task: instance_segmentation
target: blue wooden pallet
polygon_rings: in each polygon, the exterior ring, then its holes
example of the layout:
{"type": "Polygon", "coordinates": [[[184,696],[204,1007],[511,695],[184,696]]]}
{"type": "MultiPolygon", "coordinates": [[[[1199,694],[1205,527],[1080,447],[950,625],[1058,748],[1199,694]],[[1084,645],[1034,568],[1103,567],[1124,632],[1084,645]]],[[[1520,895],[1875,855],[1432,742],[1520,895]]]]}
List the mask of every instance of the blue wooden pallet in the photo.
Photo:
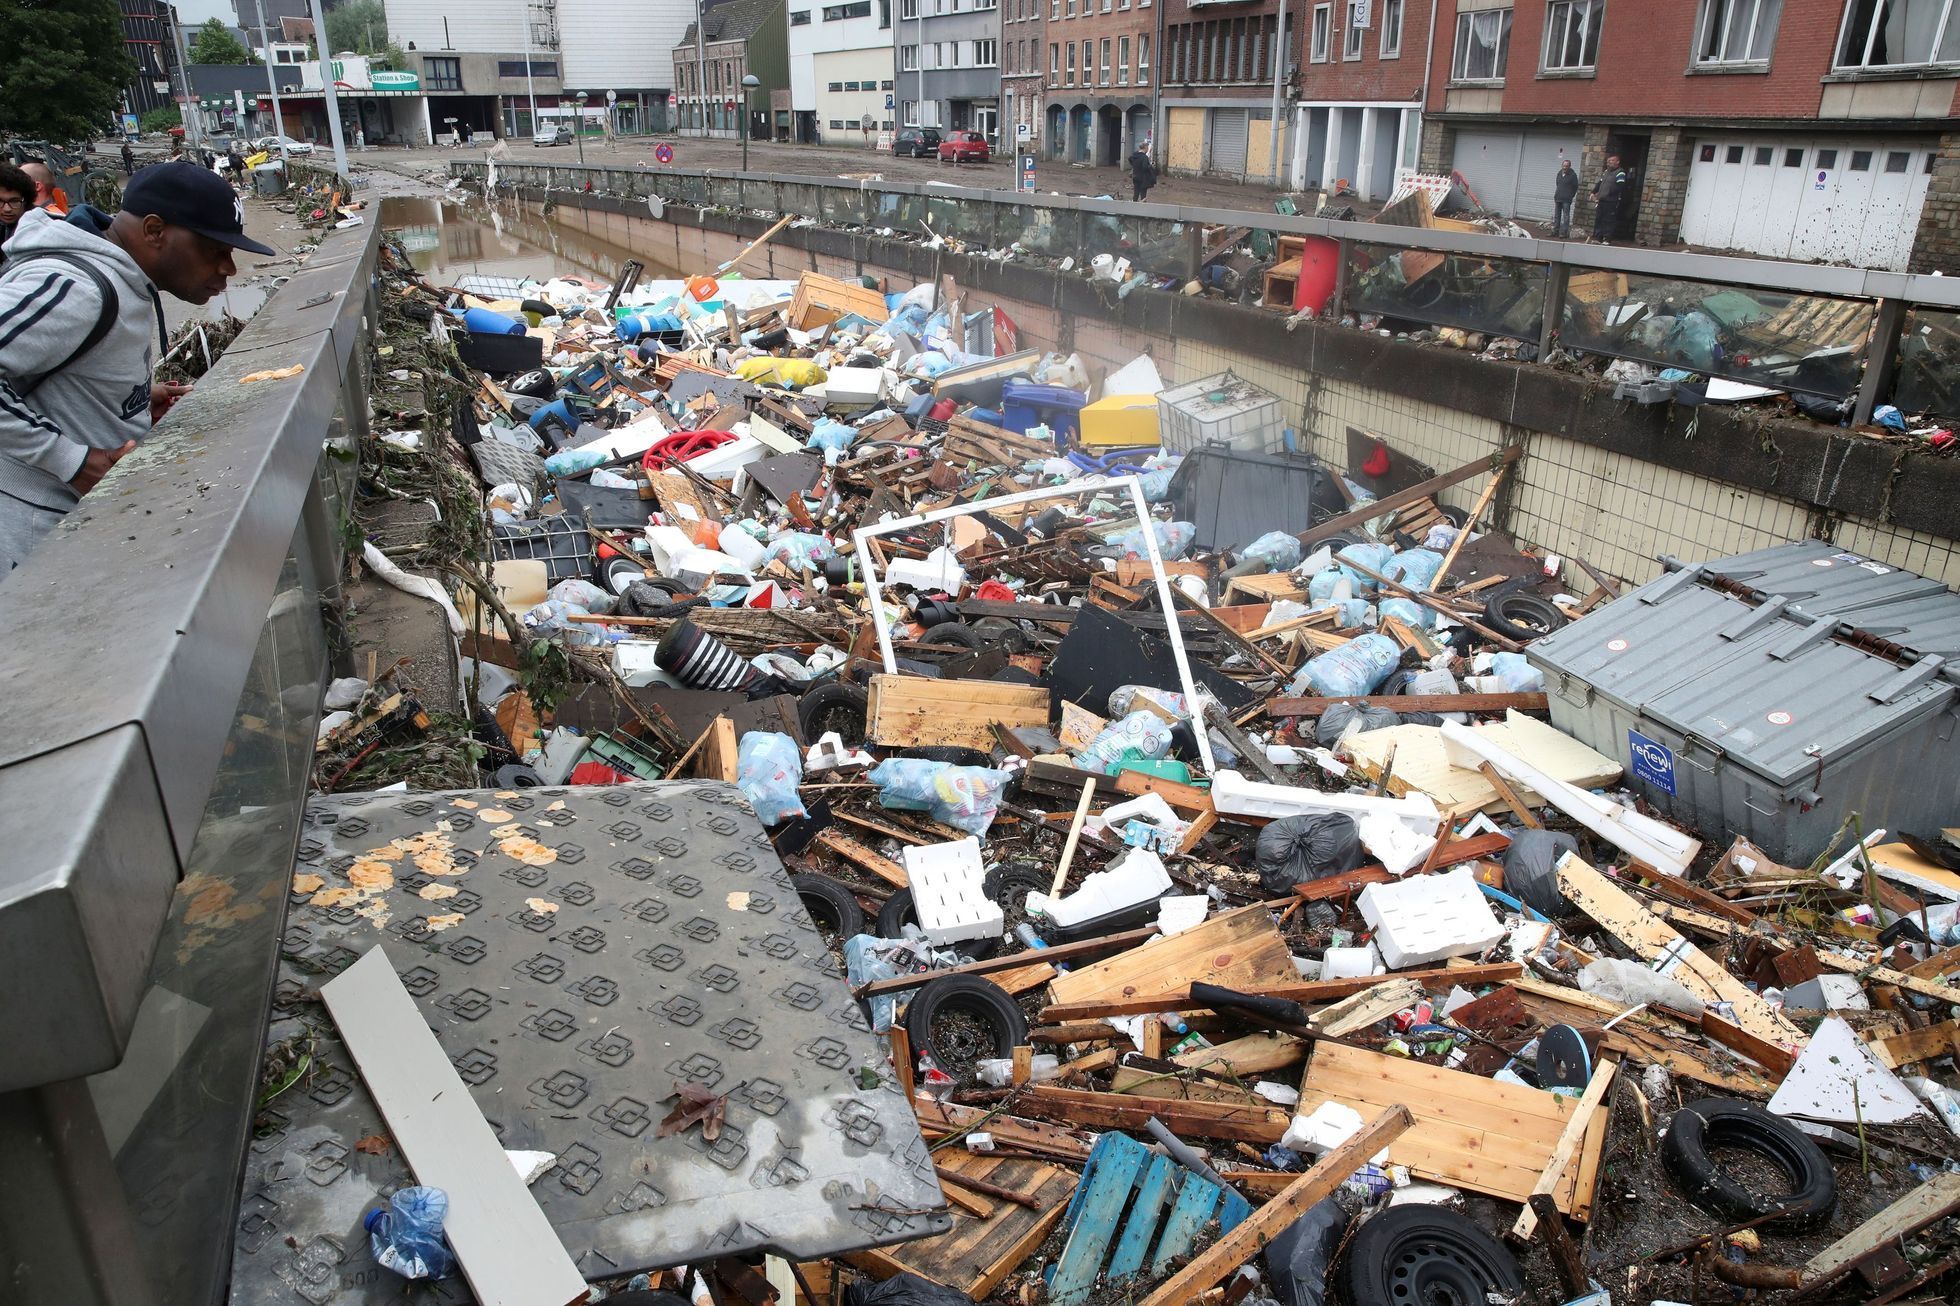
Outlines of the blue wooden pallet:
{"type": "Polygon", "coordinates": [[[1119,1285],[1147,1269],[1152,1278],[1163,1275],[1173,1260],[1190,1254],[1209,1221],[1216,1215],[1222,1232],[1228,1232],[1250,1213],[1250,1206],[1238,1193],[1218,1186],[1119,1132],[1102,1135],[1091,1153],[1063,1221],[1070,1231],[1061,1256],[1048,1272],[1048,1300],[1056,1306],[1070,1306],[1085,1301],[1100,1277],[1119,1285]]]}

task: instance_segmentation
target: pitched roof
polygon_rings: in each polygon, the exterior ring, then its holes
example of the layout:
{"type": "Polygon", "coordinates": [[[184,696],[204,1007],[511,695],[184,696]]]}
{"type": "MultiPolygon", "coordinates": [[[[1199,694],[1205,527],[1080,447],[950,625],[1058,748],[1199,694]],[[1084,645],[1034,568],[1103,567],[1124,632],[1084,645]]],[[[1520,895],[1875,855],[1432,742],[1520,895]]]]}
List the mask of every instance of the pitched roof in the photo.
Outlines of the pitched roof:
{"type": "MultiPolygon", "coordinates": [[[[706,9],[703,19],[706,41],[748,40],[781,8],[783,0],[720,0],[706,9]]],[[[695,23],[689,22],[679,47],[692,47],[696,39],[695,23]]]]}

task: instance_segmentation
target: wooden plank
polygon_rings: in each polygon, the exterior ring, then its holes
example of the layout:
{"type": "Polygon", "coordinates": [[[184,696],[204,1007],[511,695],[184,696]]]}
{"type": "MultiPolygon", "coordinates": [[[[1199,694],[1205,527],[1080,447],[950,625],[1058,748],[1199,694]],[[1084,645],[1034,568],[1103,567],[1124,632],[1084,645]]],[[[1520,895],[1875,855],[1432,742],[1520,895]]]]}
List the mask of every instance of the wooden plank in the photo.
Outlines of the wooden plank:
{"type": "Polygon", "coordinates": [[[1650,963],[1671,957],[1667,973],[1704,1001],[1732,1003],[1736,1024],[1752,1036],[1788,1050],[1801,1049],[1808,1037],[1753,991],[1585,861],[1569,853],[1557,863],[1557,882],[1567,898],[1641,958],[1650,963]]]}
{"type": "Polygon", "coordinates": [[[1260,1074],[1296,1063],[1304,1058],[1309,1044],[1298,1037],[1262,1031],[1211,1047],[1193,1049],[1177,1055],[1171,1059],[1180,1066],[1234,1074],[1242,1077],[1260,1074]]]}
{"type": "Polygon", "coordinates": [[[1298,535],[1300,542],[1308,549],[1322,540],[1415,503],[1482,473],[1490,473],[1517,460],[1523,453],[1523,446],[1509,446],[1485,458],[1477,460],[1397,492],[1372,501],[1332,518],[1298,535]]]}
{"type": "MultiPolygon", "coordinates": [[[[1042,1021],[1053,1024],[1156,1012],[1185,1012],[1205,1009],[1205,1004],[1190,998],[1188,986],[1166,992],[1053,1003],[1042,1010],[1042,1021]]],[[[1345,998],[1381,983],[1381,977],[1367,976],[1338,980],[1265,984],[1252,988],[1239,988],[1310,1005],[1345,998]]],[[[1426,989],[1511,981],[1523,974],[1520,963],[1491,963],[1478,965],[1400,972],[1396,978],[1417,980],[1426,989]]]]}
{"type": "Polygon", "coordinates": [[[990,1116],[980,1109],[952,1103],[939,1102],[923,1096],[912,1098],[913,1108],[923,1130],[941,1135],[976,1127],[993,1134],[997,1140],[1078,1164],[1086,1161],[1092,1145],[1069,1130],[1045,1123],[1007,1115],[990,1116]]]}
{"type": "Polygon", "coordinates": [[[503,1147],[401,982],[384,949],[377,945],[321,988],[321,996],[403,1156],[421,1184],[444,1189],[450,1200],[444,1231],[477,1300],[485,1306],[566,1306],[587,1296],[587,1286],[550,1223],[505,1154],[503,1147]]]}
{"type": "Polygon", "coordinates": [[[1391,1107],[1370,1120],[1356,1135],[1330,1152],[1260,1209],[1217,1240],[1189,1264],[1142,1301],[1142,1306],[1184,1306],[1199,1299],[1203,1292],[1247,1262],[1293,1222],[1347,1180],[1371,1155],[1391,1144],[1415,1123],[1407,1108],[1391,1107]]]}
{"type": "Polygon", "coordinates": [[[1603,1058],[1592,1074],[1576,1109],[1568,1119],[1554,1150],[1510,1232],[1512,1238],[1521,1242],[1529,1241],[1536,1230],[1538,1218],[1529,1201],[1529,1197],[1553,1194],[1584,1141],[1593,1117],[1604,1101],[1618,1067],[1616,1060],[1603,1058]]]}
{"type": "Polygon", "coordinates": [[[909,887],[909,876],[903,867],[839,831],[833,826],[819,832],[813,841],[819,846],[900,888],[909,887]]]}
{"type": "Polygon", "coordinates": [[[1123,771],[1112,777],[1116,789],[1125,795],[1136,796],[1153,793],[1161,797],[1172,807],[1180,812],[1193,813],[1215,812],[1208,789],[1136,771],[1123,771]]]}
{"type": "MultiPolygon", "coordinates": [[[[1548,711],[1548,699],[1545,693],[1459,693],[1451,694],[1394,696],[1392,705],[1399,711],[1491,713],[1509,711],[1548,711]]],[[[1313,697],[1279,697],[1267,700],[1266,714],[1276,717],[1319,716],[1334,704],[1364,702],[1386,705],[1386,699],[1376,696],[1313,697]]]]}
{"type": "Polygon", "coordinates": [[[1498,771],[1488,761],[1479,763],[1476,769],[1525,827],[1543,829],[1543,824],[1498,771]]]}
{"type": "Polygon", "coordinates": [[[1799,1271],[1803,1292],[1825,1287],[1853,1269],[1857,1263],[1881,1247],[1906,1236],[1960,1208],[1960,1174],[1943,1172],[1885,1208],[1805,1263],[1799,1271]]]}
{"type": "Polygon", "coordinates": [[[1220,1197],[1217,1186],[1192,1173],[1182,1178],[1177,1196],[1150,1261],[1150,1274],[1154,1277],[1165,1274],[1171,1261],[1185,1255],[1209,1221],[1220,1197]]]}
{"type": "Polygon", "coordinates": [[[1960,1054],[1960,1021],[1949,1020],[1930,1026],[1870,1040],[1868,1046],[1881,1062],[1893,1070],[1917,1062],[1960,1054]]]}
{"type": "Polygon", "coordinates": [[[1138,1100],[1124,1095],[1054,1087],[1048,1084],[1036,1084],[1026,1089],[1018,1099],[1019,1109],[1036,1114],[1048,1114],[1091,1128],[1142,1130],[1153,1116],[1182,1137],[1196,1136],[1268,1145],[1281,1139],[1291,1118],[1287,1112],[1264,1104],[1256,1107],[1196,1100],[1138,1100]]]}
{"type": "Polygon", "coordinates": [[[1879,965],[1852,955],[1819,950],[1815,955],[1824,968],[1857,975],[1868,983],[1887,984],[1946,1003],[1960,1002],[1960,987],[1912,975],[1902,971],[1879,965]]]}
{"type": "Polygon", "coordinates": [[[1071,1225],[1066,1243],[1049,1279],[1047,1298],[1058,1306],[1071,1306],[1086,1299],[1099,1276],[1138,1175],[1151,1154],[1139,1144],[1121,1135],[1106,1136],[1089,1160],[1068,1215],[1071,1225]]]}
{"type": "Polygon", "coordinates": [[[1256,905],[1218,915],[1187,931],[1057,976],[1050,986],[1057,1003],[1077,1003],[1117,997],[1161,985],[1165,976],[1175,976],[1186,984],[1200,980],[1246,991],[1262,991],[1275,984],[1298,980],[1289,949],[1266,908],[1256,905]]]}
{"type": "Polygon", "coordinates": [[[1227,1104],[1242,1107],[1267,1107],[1271,1104],[1244,1089],[1226,1083],[1194,1078],[1186,1078],[1134,1064],[1125,1064],[1114,1067],[1109,1086],[1112,1092],[1134,1098],[1149,1098],[1227,1104]]]}
{"type": "Polygon", "coordinates": [[[1167,1156],[1155,1156],[1137,1189],[1128,1220],[1107,1265],[1106,1276],[1110,1284],[1119,1284],[1133,1277],[1141,1270],[1163,1211],[1170,1198],[1179,1167],[1167,1156]]]}
{"type": "Polygon", "coordinates": [[[993,746],[993,727],[996,722],[1010,727],[1047,725],[1049,717],[1049,692],[1045,687],[984,680],[947,680],[920,676],[876,675],[871,678],[867,709],[867,737],[885,747],[952,746],[990,751],[993,746]]]}
{"type": "Polygon", "coordinates": [[[1308,1023],[1315,1031],[1338,1037],[1359,1031],[1413,1004],[1421,993],[1421,986],[1416,981],[1400,978],[1389,978],[1368,989],[1313,1013],[1308,1023]]]}
{"type": "Polygon", "coordinates": [[[1152,926],[1106,936],[1050,946],[1035,952],[1024,952],[967,963],[958,966],[871,982],[858,990],[859,996],[865,997],[917,987],[947,975],[993,975],[1038,963],[1073,962],[1080,958],[1131,948],[1157,936],[1158,930],[1152,926]]]}
{"type": "Polygon", "coordinates": [[[1755,1036],[1740,1026],[1723,1018],[1712,1009],[1704,1009],[1700,1021],[1701,1032],[1709,1039],[1758,1063],[1779,1081],[1795,1065],[1796,1056],[1786,1049],[1755,1036]]]}
{"type": "Polygon", "coordinates": [[[915,846],[928,844],[934,841],[913,831],[857,813],[836,812],[836,819],[867,829],[884,836],[915,846]]]}
{"type": "Polygon", "coordinates": [[[1065,1213],[1078,1179],[1072,1171],[1044,1162],[1024,1158],[971,1153],[962,1148],[949,1148],[935,1155],[936,1166],[947,1176],[945,1184],[986,1184],[989,1188],[1023,1195],[1032,1206],[1009,1200],[1001,1201],[987,1220],[956,1214],[953,1228],[944,1234],[883,1250],[875,1261],[859,1262],[884,1277],[908,1270],[982,1301],[1043,1244],[1065,1213]]]}

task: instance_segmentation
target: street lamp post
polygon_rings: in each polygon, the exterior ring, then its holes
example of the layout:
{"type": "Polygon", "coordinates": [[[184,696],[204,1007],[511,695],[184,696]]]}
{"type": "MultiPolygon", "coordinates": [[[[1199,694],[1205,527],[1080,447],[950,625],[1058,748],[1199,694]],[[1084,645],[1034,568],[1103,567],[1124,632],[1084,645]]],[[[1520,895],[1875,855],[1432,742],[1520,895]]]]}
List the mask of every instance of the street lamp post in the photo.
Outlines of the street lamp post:
{"type": "Polygon", "coordinates": [[[588,93],[584,91],[579,91],[574,98],[575,115],[574,120],[574,134],[578,144],[580,164],[583,168],[585,162],[583,152],[583,111],[588,98],[588,93]]]}
{"type": "Polygon", "coordinates": [[[748,169],[748,149],[752,117],[752,91],[760,86],[759,78],[750,72],[741,78],[743,118],[741,125],[742,139],[742,168],[745,173],[748,169]]]}

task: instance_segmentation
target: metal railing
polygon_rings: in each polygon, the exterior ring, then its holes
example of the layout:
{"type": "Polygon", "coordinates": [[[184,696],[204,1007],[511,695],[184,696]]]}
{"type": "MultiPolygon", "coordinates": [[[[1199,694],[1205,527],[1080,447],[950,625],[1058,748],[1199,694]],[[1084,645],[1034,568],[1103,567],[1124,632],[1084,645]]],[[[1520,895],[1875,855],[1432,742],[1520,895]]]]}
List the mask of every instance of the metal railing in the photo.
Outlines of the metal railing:
{"type": "Polygon", "coordinates": [[[256,1106],[266,1017],[329,652],[324,606],[336,597],[358,437],[367,425],[367,329],[376,316],[377,226],[330,233],[155,434],[83,500],[22,567],[0,582],[1,664],[9,689],[0,711],[0,990],[0,1245],[10,1256],[9,1302],[204,1303],[221,1297],[231,1251],[243,1157],[256,1106]],[[244,383],[250,372],[303,367],[289,379],[244,383]]]}
{"type": "MultiPolygon", "coordinates": [[[[1960,304],[1960,278],[1222,209],[989,190],[946,184],[700,170],[568,166],[498,161],[494,166],[497,189],[591,193],[623,200],[651,200],[654,217],[668,204],[806,216],[831,226],[961,240],[971,251],[1009,248],[1084,265],[1101,254],[1127,258],[1142,271],[1191,278],[1198,274],[1206,231],[1237,227],[1324,240],[1314,256],[1332,265],[1331,314],[1374,313],[1400,320],[1514,337],[1546,354],[1554,346],[1854,402],[1852,420],[1865,423],[1879,402],[1960,416],[1960,361],[1936,346],[1950,338],[1960,304]]],[[[489,163],[455,159],[449,173],[483,188],[489,180],[489,163]]]]}

